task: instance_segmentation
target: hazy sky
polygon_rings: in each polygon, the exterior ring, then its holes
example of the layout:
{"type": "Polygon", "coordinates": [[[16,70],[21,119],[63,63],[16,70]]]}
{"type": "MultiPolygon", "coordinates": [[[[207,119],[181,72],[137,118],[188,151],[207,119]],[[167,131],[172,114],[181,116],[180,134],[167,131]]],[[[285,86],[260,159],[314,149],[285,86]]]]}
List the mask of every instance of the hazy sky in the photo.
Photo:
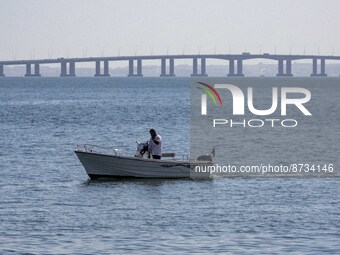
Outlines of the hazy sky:
{"type": "Polygon", "coordinates": [[[324,54],[340,54],[340,0],[334,0],[186,0],[173,0],[169,1],[153,0],[148,1],[134,0],[71,0],[0,0],[0,60],[15,59],[62,57],[102,56],[146,54],[155,54],[208,53],[239,53],[244,51],[263,52],[291,53],[324,54]]]}

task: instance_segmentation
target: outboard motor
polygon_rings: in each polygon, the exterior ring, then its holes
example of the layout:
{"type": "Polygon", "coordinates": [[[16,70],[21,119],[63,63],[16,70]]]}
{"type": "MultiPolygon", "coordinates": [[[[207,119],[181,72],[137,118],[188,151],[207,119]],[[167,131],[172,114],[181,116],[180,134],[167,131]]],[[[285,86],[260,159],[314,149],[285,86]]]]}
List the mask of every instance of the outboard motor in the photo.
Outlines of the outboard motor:
{"type": "Polygon", "coordinates": [[[137,149],[135,155],[137,157],[141,157],[150,158],[149,147],[149,143],[148,141],[144,143],[140,143],[137,141],[136,140],[137,145],[137,149]]]}
{"type": "Polygon", "coordinates": [[[213,148],[211,152],[209,153],[211,154],[207,154],[198,156],[197,160],[200,161],[212,161],[215,156],[215,148],[213,148]]]}

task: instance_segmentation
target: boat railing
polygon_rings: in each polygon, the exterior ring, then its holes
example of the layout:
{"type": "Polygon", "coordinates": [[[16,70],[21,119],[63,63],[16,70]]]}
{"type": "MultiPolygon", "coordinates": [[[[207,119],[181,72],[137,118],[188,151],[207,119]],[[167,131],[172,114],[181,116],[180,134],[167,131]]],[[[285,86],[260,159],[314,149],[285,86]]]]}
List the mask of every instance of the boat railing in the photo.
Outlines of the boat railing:
{"type": "MultiPolygon", "coordinates": [[[[116,148],[91,144],[83,144],[81,145],[77,145],[76,150],[85,152],[102,153],[112,155],[116,155],[114,156],[120,155],[125,152],[126,152],[126,148],[122,147],[120,148],[116,148]]],[[[181,154],[181,156],[176,156],[176,154],[172,152],[163,152],[162,157],[163,158],[171,159],[176,160],[189,160],[190,154],[188,153],[181,154]]]]}
{"type": "Polygon", "coordinates": [[[109,147],[102,146],[90,144],[84,144],[82,145],[77,145],[77,150],[80,151],[91,152],[102,153],[118,155],[118,151],[120,151],[120,149],[109,147]]]}

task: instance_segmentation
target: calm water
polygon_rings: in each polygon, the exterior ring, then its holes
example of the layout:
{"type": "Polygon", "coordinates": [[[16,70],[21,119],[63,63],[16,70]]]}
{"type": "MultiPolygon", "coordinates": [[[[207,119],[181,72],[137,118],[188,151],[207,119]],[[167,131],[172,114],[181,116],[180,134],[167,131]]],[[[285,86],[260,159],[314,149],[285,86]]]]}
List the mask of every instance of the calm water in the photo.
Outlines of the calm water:
{"type": "Polygon", "coordinates": [[[340,178],[218,178],[207,181],[175,180],[118,180],[107,182],[89,181],[83,169],[73,152],[77,144],[90,143],[121,148],[122,153],[134,153],[135,140],[148,140],[148,128],[157,128],[165,141],[165,149],[176,151],[179,155],[189,152],[189,79],[180,78],[172,79],[148,78],[139,79],[115,78],[37,78],[1,78],[0,83],[0,168],[1,172],[0,187],[0,254],[121,254],[200,253],[271,254],[278,253],[307,254],[340,254],[340,178]]]}

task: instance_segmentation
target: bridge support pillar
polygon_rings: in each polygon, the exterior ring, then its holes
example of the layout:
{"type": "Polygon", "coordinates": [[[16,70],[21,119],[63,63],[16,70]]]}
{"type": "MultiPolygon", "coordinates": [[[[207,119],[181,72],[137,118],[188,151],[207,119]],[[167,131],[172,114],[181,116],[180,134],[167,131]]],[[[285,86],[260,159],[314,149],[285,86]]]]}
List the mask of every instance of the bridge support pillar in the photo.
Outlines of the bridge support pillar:
{"type": "Polygon", "coordinates": [[[100,76],[100,61],[96,61],[95,76],[100,76]]]}
{"type": "Polygon", "coordinates": [[[2,76],[6,76],[4,74],[4,66],[2,65],[0,65],[0,77],[2,76]]]}
{"type": "Polygon", "coordinates": [[[277,76],[284,76],[284,65],[283,60],[279,60],[278,63],[278,71],[277,76]]]}
{"type": "Polygon", "coordinates": [[[98,60],[96,61],[95,74],[94,76],[96,77],[101,76],[110,76],[109,71],[109,64],[108,60],[104,60],[104,72],[102,75],[101,70],[101,62],[102,61],[98,60]]]}
{"type": "Polygon", "coordinates": [[[197,58],[193,58],[193,72],[191,76],[197,76],[197,58]]]}
{"type": "Polygon", "coordinates": [[[161,76],[166,76],[166,60],[167,59],[163,58],[161,60],[161,75],[159,76],[163,77],[161,76]]]}
{"type": "Polygon", "coordinates": [[[227,76],[234,77],[232,76],[236,76],[243,77],[244,76],[243,71],[243,66],[242,59],[237,60],[237,71],[235,74],[235,61],[234,59],[230,59],[229,62],[229,72],[227,76]]]}
{"type": "Polygon", "coordinates": [[[287,60],[286,63],[286,75],[288,76],[292,76],[292,73],[291,60],[287,60]]]}
{"type": "Polygon", "coordinates": [[[63,61],[62,63],[61,61],[61,72],[60,76],[62,77],[67,76],[67,63],[63,61]]]}
{"type": "Polygon", "coordinates": [[[26,72],[25,76],[31,76],[31,64],[26,64],[26,72]]]}
{"type": "Polygon", "coordinates": [[[133,59],[130,59],[129,62],[129,72],[128,76],[133,76],[134,74],[134,65],[133,61],[134,63],[133,59]]]}
{"type": "Polygon", "coordinates": [[[291,60],[290,59],[286,60],[282,59],[279,59],[278,62],[278,72],[276,76],[280,77],[281,76],[287,76],[289,77],[294,75],[292,75],[292,71],[291,60]]]}
{"type": "Polygon", "coordinates": [[[325,72],[325,59],[323,59],[325,58],[321,59],[321,75],[323,76],[327,76],[327,74],[325,72]]]}
{"type": "Polygon", "coordinates": [[[311,76],[327,76],[326,72],[325,71],[325,59],[323,58],[320,59],[320,73],[318,73],[318,58],[313,58],[313,68],[311,76]]]}
{"type": "Polygon", "coordinates": [[[193,58],[193,73],[191,75],[192,77],[199,76],[209,76],[206,73],[206,58],[202,58],[204,57],[200,58],[201,62],[200,69],[201,69],[199,74],[198,69],[198,58],[193,58]]]}
{"type": "Polygon", "coordinates": [[[137,74],[134,73],[134,59],[129,59],[129,72],[128,77],[141,77],[143,76],[142,71],[142,61],[141,59],[137,59],[137,74]]]}
{"type": "Polygon", "coordinates": [[[172,58],[169,59],[169,62],[166,58],[162,58],[161,61],[161,77],[171,77],[175,76],[174,69],[174,59],[172,58]],[[167,63],[168,61],[169,63],[169,68],[167,68],[167,63]]]}
{"type": "Polygon", "coordinates": [[[206,71],[206,59],[205,58],[201,58],[201,76],[207,76],[206,71]]]}
{"type": "Polygon", "coordinates": [[[317,59],[315,59],[317,58],[313,59],[313,70],[311,76],[316,76],[317,74],[317,59]]]}
{"type": "Polygon", "coordinates": [[[232,59],[230,60],[229,61],[229,72],[227,76],[235,76],[234,67],[235,67],[235,63],[233,59],[232,59]]]}
{"type": "Polygon", "coordinates": [[[175,76],[174,71],[174,59],[172,58],[171,57],[170,62],[169,75],[171,76],[175,76]]]}
{"type": "Polygon", "coordinates": [[[75,62],[73,61],[69,62],[65,61],[62,61],[61,64],[61,72],[60,77],[74,77],[76,76],[75,69],[75,62]],[[67,70],[68,68],[69,69],[68,71],[70,72],[67,72],[67,70]]]}
{"type": "Polygon", "coordinates": [[[76,76],[75,71],[75,62],[73,61],[69,63],[69,76],[74,76],[72,77],[76,76]]]}
{"type": "Polygon", "coordinates": [[[35,63],[34,66],[34,73],[32,73],[32,65],[33,64],[30,63],[26,64],[26,72],[25,76],[28,77],[37,76],[41,76],[40,74],[40,70],[39,63],[35,63]]]}
{"type": "Polygon", "coordinates": [[[40,65],[37,63],[35,63],[35,72],[34,76],[41,76],[40,71],[40,65]]]}
{"type": "Polygon", "coordinates": [[[109,62],[110,61],[106,60],[104,62],[104,76],[110,76],[109,71],[109,62]]]}
{"type": "Polygon", "coordinates": [[[142,73],[142,61],[143,60],[139,59],[137,61],[137,76],[143,76],[142,73]]]}
{"type": "Polygon", "coordinates": [[[242,60],[237,60],[237,76],[244,76],[243,71],[243,65],[242,60]]]}

